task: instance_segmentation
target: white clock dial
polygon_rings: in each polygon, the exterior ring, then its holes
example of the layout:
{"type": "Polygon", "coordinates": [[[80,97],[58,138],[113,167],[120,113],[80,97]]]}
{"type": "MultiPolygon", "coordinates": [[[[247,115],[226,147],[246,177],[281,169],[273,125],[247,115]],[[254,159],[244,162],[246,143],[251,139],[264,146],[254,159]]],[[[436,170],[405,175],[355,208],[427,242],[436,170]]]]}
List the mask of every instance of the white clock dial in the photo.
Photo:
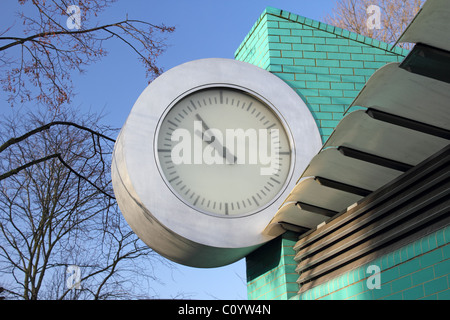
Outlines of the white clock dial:
{"type": "Polygon", "coordinates": [[[276,113],[264,103],[243,91],[225,87],[217,87],[197,91],[186,96],[176,103],[168,112],[160,124],[156,141],[156,148],[159,168],[167,184],[178,198],[199,211],[210,214],[234,217],[252,214],[271,204],[284,189],[290,173],[291,165],[291,145],[288,133],[276,113]]]}

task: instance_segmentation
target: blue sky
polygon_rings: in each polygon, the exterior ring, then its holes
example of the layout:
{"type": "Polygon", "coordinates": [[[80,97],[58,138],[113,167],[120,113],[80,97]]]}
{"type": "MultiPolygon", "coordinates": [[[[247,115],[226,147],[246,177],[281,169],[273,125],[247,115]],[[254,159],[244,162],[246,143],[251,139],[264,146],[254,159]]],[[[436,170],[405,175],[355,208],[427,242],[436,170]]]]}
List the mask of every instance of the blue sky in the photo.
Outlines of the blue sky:
{"type": "MultiPolygon", "coordinates": [[[[225,0],[221,1],[205,0],[119,0],[98,16],[99,23],[109,23],[122,20],[127,16],[131,19],[137,19],[156,24],[163,23],[168,26],[176,26],[176,31],[167,37],[168,48],[158,61],[159,66],[167,70],[182,63],[196,59],[216,57],[234,58],[234,53],[262,12],[269,6],[285,10],[313,19],[321,21],[326,14],[330,13],[335,0],[225,0]]],[[[86,73],[82,75],[72,74],[77,96],[73,103],[83,109],[106,112],[105,123],[118,128],[122,126],[135,101],[147,85],[147,81],[143,67],[129,47],[118,41],[111,41],[105,45],[109,55],[97,63],[86,68],[86,73]]],[[[197,269],[177,265],[174,271],[161,268],[156,269],[157,274],[165,284],[154,287],[162,298],[170,298],[184,292],[190,299],[246,299],[245,270],[245,261],[242,260],[229,266],[213,269],[197,269]]],[[[2,0],[0,15],[0,32],[15,23],[14,13],[19,9],[18,0],[2,0]]],[[[6,102],[6,94],[0,90],[0,107],[3,114],[9,113],[11,109],[6,102]]]]}

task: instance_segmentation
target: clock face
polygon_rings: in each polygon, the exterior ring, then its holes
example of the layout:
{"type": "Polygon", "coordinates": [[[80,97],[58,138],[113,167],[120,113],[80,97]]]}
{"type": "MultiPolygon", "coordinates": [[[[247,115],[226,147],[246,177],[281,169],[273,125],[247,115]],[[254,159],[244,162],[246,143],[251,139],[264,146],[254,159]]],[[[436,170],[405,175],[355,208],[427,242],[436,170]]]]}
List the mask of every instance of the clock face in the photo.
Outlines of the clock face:
{"type": "Polygon", "coordinates": [[[285,188],[291,169],[291,145],[288,133],[276,113],[264,103],[244,91],[225,87],[216,87],[196,91],[182,98],[169,110],[160,123],[156,139],[156,147],[159,169],[167,185],[178,198],[195,209],[204,213],[222,216],[235,217],[252,214],[271,204],[285,188]]]}

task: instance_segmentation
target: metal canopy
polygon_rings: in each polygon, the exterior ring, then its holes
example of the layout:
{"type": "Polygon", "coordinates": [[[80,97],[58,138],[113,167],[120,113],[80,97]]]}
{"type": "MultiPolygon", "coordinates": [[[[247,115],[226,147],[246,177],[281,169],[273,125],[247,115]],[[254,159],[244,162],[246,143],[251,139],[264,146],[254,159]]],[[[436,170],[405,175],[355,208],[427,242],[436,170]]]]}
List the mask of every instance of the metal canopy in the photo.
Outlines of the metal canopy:
{"type": "Polygon", "coordinates": [[[446,0],[428,0],[399,40],[401,42],[420,42],[407,58],[411,59],[407,67],[398,63],[387,64],[374,73],[351,105],[367,108],[347,114],[339,123],[319,153],[313,158],[293,189],[263,232],[272,235],[278,235],[287,230],[302,232],[315,228],[320,224],[345,211],[366,196],[438,152],[450,144],[450,83],[435,71],[447,67],[450,48],[450,26],[446,21],[450,13],[450,3],[446,0]],[[438,56],[420,54],[421,50],[440,50],[438,56]],[[421,61],[415,60],[416,56],[420,56],[421,61]]]}
{"type": "Polygon", "coordinates": [[[286,202],[294,202],[310,206],[308,210],[314,212],[315,208],[317,213],[326,216],[331,216],[340,211],[342,207],[346,207],[359,200],[360,196],[336,189],[331,188],[321,183],[320,179],[316,177],[309,177],[296,185],[289,196],[287,197],[286,202]]]}
{"type": "Polygon", "coordinates": [[[450,27],[448,23],[448,18],[450,15],[450,8],[448,0],[427,0],[418,13],[399,39],[398,42],[422,43],[449,51],[450,51],[450,27]]]}
{"type": "Polygon", "coordinates": [[[372,108],[392,114],[446,129],[450,129],[450,114],[449,110],[450,92],[450,84],[423,76],[409,72],[399,67],[399,63],[390,63],[377,70],[370,78],[359,94],[350,106],[363,106],[368,108],[372,108]]]}
{"type": "Polygon", "coordinates": [[[345,156],[335,147],[325,149],[313,158],[309,166],[305,171],[304,176],[315,177],[313,176],[326,177],[334,181],[338,181],[344,184],[351,185],[363,189],[373,191],[397,177],[403,172],[382,166],[345,156]]]}
{"type": "Polygon", "coordinates": [[[398,125],[375,119],[369,115],[367,111],[359,110],[349,114],[342,120],[326,143],[324,147],[346,147],[387,159],[406,165],[406,168],[416,165],[431,155],[437,152],[443,148],[448,144],[448,140],[398,125]]]}
{"type": "Polygon", "coordinates": [[[282,233],[286,230],[285,223],[291,226],[297,226],[305,229],[306,230],[311,229],[315,227],[328,219],[328,217],[303,209],[295,203],[286,203],[277,213],[273,221],[268,225],[264,231],[268,235],[276,236],[282,233]]]}

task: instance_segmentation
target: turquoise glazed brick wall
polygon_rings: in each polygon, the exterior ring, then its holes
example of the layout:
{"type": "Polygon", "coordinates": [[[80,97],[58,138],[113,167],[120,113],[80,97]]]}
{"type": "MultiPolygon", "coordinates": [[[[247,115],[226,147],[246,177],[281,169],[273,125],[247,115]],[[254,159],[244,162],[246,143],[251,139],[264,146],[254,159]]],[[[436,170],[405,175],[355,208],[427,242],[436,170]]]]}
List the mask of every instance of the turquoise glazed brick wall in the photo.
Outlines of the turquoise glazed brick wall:
{"type": "MultiPolygon", "coordinates": [[[[369,78],[377,69],[390,62],[400,62],[409,52],[397,47],[391,48],[388,44],[288,12],[273,8],[267,8],[257,20],[235,53],[235,59],[253,64],[269,71],[281,78],[295,90],[304,101],[315,119],[322,137],[322,142],[326,141],[352,102],[369,78]]],[[[296,240],[290,232],[267,244],[247,257],[248,299],[288,299],[296,295],[298,288],[296,281],[298,276],[294,271],[296,265],[292,248],[296,240]]]]}
{"type": "Polygon", "coordinates": [[[254,64],[271,72],[279,77],[295,89],[305,102],[316,120],[324,143],[343,116],[348,107],[369,78],[377,69],[390,62],[400,62],[409,52],[395,46],[392,50],[388,44],[288,12],[273,8],[267,8],[259,18],[235,53],[235,59],[254,64]]]}
{"type": "Polygon", "coordinates": [[[298,239],[298,235],[292,232],[286,232],[286,233],[263,246],[246,257],[247,269],[247,291],[249,300],[285,300],[289,299],[297,294],[299,288],[296,282],[298,275],[295,271],[297,265],[294,260],[295,252],[292,248],[298,239]]]}
{"type": "Polygon", "coordinates": [[[238,57],[235,53],[235,58],[238,60],[244,61],[255,65],[267,70],[270,70],[269,49],[268,35],[267,20],[267,14],[262,14],[258,19],[242,43],[237,51],[238,53],[238,57]]]}
{"type": "Polygon", "coordinates": [[[292,300],[332,299],[375,300],[415,300],[419,299],[436,300],[450,300],[450,244],[450,225],[400,249],[392,252],[369,263],[343,274],[336,278],[293,297],[292,300]],[[380,276],[380,289],[369,289],[367,285],[368,277],[374,274],[366,272],[368,265],[376,265],[381,269],[380,276]]]}

